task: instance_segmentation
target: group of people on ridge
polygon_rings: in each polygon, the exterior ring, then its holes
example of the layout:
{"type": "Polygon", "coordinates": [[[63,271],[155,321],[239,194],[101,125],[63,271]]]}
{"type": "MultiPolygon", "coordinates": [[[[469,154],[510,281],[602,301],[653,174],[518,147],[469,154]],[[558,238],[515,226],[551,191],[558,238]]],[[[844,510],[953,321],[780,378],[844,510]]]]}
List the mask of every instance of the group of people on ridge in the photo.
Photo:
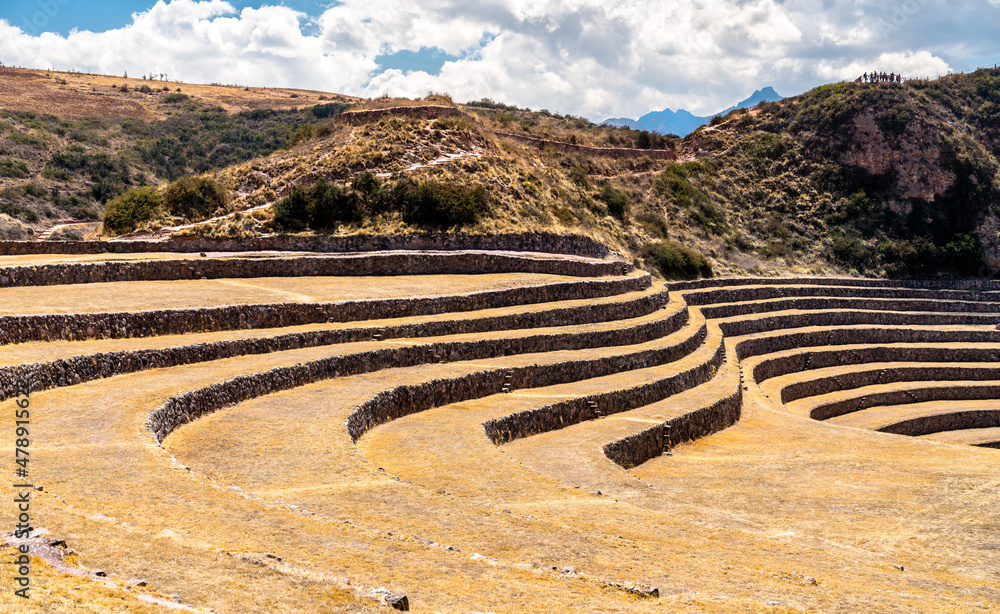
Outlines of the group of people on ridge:
{"type": "Polygon", "coordinates": [[[881,83],[890,82],[901,83],[901,75],[893,73],[875,72],[870,73],[866,73],[857,79],[855,83],[881,83]]]}

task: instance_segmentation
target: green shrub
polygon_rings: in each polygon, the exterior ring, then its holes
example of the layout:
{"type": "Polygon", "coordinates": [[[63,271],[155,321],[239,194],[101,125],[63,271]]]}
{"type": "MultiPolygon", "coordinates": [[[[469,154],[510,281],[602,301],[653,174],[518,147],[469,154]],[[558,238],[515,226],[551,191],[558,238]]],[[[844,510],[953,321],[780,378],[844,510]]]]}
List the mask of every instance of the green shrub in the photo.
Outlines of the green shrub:
{"type": "Polygon", "coordinates": [[[325,119],[342,113],[348,109],[349,105],[342,103],[328,103],[324,104],[316,105],[309,109],[309,114],[318,119],[325,119]]]}
{"type": "Polygon", "coordinates": [[[395,190],[397,203],[402,211],[404,222],[442,228],[473,224],[479,220],[481,215],[487,211],[488,201],[485,189],[481,186],[469,187],[432,181],[428,181],[413,185],[404,183],[395,190]]]}
{"type": "Polygon", "coordinates": [[[207,218],[220,209],[224,209],[228,202],[228,195],[225,189],[215,180],[205,177],[185,177],[170,184],[165,190],[163,203],[167,211],[171,214],[194,220],[207,218]]]}
{"type": "MultiPolygon", "coordinates": [[[[289,196],[279,201],[275,207],[275,221],[278,226],[287,230],[302,230],[306,228],[321,229],[332,227],[336,222],[352,222],[362,220],[365,214],[363,194],[369,195],[379,189],[376,181],[375,187],[365,186],[368,192],[362,193],[354,189],[344,189],[321,178],[308,190],[296,187],[292,191],[289,196]]],[[[363,179],[355,182],[364,184],[367,180],[363,179]]]]}
{"type": "Polygon", "coordinates": [[[637,215],[637,219],[641,225],[651,236],[662,239],[668,238],[669,234],[669,226],[667,221],[659,214],[651,212],[644,212],[637,215]]]}
{"type": "Polygon", "coordinates": [[[709,235],[721,234],[727,231],[728,227],[721,209],[713,202],[706,199],[697,203],[692,209],[690,213],[692,220],[709,235]]]}
{"type": "Polygon", "coordinates": [[[310,124],[305,124],[298,129],[291,137],[289,141],[289,147],[294,146],[300,143],[308,141],[312,139],[316,136],[316,129],[314,125],[310,124]]]}
{"type": "Polygon", "coordinates": [[[510,127],[508,126],[518,118],[514,113],[509,112],[500,113],[497,117],[497,120],[505,127],[510,127]]]}
{"type": "Polygon", "coordinates": [[[648,243],[640,250],[640,255],[646,260],[654,265],[666,279],[692,279],[702,277],[712,277],[713,273],[711,265],[703,255],[672,240],[648,243]]]}
{"type": "Polygon", "coordinates": [[[631,203],[626,193],[616,189],[611,184],[605,184],[597,198],[607,206],[609,214],[618,219],[624,221],[631,207],[631,203]]]}
{"type": "Polygon", "coordinates": [[[23,161],[18,161],[7,159],[2,159],[0,162],[0,177],[15,178],[27,178],[29,175],[29,170],[27,164],[23,161]]]}
{"type": "Polygon", "coordinates": [[[983,249],[975,237],[970,234],[957,234],[940,250],[946,261],[958,275],[976,275],[983,265],[983,249]]]}
{"type": "Polygon", "coordinates": [[[175,104],[183,102],[189,99],[190,97],[182,93],[168,93],[161,98],[161,102],[169,104],[175,104]]]}
{"type": "Polygon", "coordinates": [[[865,272],[875,267],[877,263],[878,253],[875,249],[858,237],[841,235],[834,238],[831,247],[831,253],[834,258],[849,267],[861,272],[865,272]]]}
{"type": "Polygon", "coordinates": [[[275,223],[284,229],[297,230],[305,229],[309,223],[310,209],[309,197],[306,192],[300,188],[295,187],[288,197],[284,198],[275,205],[275,223]]]}
{"type": "Polygon", "coordinates": [[[461,132],[469,132],[471,128],[468,118],[461,116],[447,116],[445,117],[439,117],[432,122],[432,127],[442,130],[451,130],[461,132]]]}
{"type": "Polygon", "coordinates": [[[377,180],[370,171],[365,171],[355,176],[352,182],[352,188],[365,198],[371,198],[377,195],[380,190],[380,186],[377,180]]]}
{"type": "Polygon", "coordinates": [[[160,213],[163,202],[162,196],[151,185],[132,189],[109,201],[105,207],[103,219],[103,229],[106,234],[121,234],[133,231],[143,223],[152,219],[160,213]]]}
{"type": "Polygon", "coordinates": [[[360,204],[357,193],[345,190],[321,178],[308,193],[308,200],[309,226],[319,229],[331,227],[337,222],[350,222],[357,221],[363,218],[364,212],[360,204]]]}
{"type": "Polygon", "coordinates": [[[19,145],[35,149],[46,149],[48,145],[48,142],[46,138],[40,135],[34,133],[15,131],[8,138],[13,142],[19,145]]]}
{"type": "Polygon", "coordinates": [[[925,277],[930,275],[938,268],[940,255],[939,250],[928,237],[920,236],[911,239],[896,239],[882,242],[878,246],[878,250],[885,263],[887,272],[894,277],[925,277]]]}

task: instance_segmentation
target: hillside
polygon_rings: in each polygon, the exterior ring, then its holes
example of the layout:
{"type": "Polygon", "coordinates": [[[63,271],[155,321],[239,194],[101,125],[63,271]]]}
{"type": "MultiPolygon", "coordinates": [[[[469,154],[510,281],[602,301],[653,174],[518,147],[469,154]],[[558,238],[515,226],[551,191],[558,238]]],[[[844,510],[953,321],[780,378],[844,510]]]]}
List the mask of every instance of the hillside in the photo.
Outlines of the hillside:
{"type": "Polygon", "coordinates": [[[0,238],[26,239],[63,220],[98,221],[105,203],[132,186],[157,185],[190,174],[231,165],[286,147],[290,136],[311,117],[298,109],[319,104],[335,104],[339,108],[354,101],[344,96],[297,90],[243,88],[184,84],[176,82],[49,71],[35,71],[0,67],[0,238]]]}
{"type": "Polygon", "coordinates": [[[94,235],[109,200],[123,224],[105,227],[106,233],[149,238],[174,233],[236,238],[278,232],[337,234],[411,233],[442,229],[481,233],[549,231],[585,234],[673,278],[706,274],[847,273],[896,276],[991,275],[1000,267],[998,240],[997,109],[1000,78],[996,70],[900,84],[834,84],[752,110],[736,109],[679,141],[649,132],[596,125],[583,118],[517,108],[487,99],[459,106],[444,94],[421,100],[390,99],[360,100],[319,93],[168,84],[149,94],[134,91],[151,83],[132,79],[127,93],[120,87],[100,97],[79,90],[99,77],[4,70],[2,87],[43,88],[77,98],[47,113],[5,109],[0,127],[0,204],[5,236],[28,238],[69,220],[95,220],[90,226],[73,226],[60,232],[94,235]],[[204,181],[174,191],[174,196],[208,190],[195,206],[176,202],[166,183],[199,173],[204,181]],[[113,199],[145,184],[156,193],[122,203],[113,199]],[[93,104],[94,117],[84,116],[81,100],[93,104]],[[107,111],[108,99],[131,110],[107,111]]]}
{"type": "Polygon", "coordinates": [[[947,76],[938,80],[876,85],[839,84],[824,86],[782,103],[763,104],[751,113],[733,112],[717,125],[693,134],[684,144],[690,155],[711,157],[718,172],[692,182],[723,208],[742,234],[733,233],[732,241],[792,262],[820,258],[858,272],[918,277],[942,273],[991,277],[1000,267],[1000,247],[997,240],[1000,181],[998,159],[1000,138],[1000,71],[982,70],[972,74],[947,76]]]}

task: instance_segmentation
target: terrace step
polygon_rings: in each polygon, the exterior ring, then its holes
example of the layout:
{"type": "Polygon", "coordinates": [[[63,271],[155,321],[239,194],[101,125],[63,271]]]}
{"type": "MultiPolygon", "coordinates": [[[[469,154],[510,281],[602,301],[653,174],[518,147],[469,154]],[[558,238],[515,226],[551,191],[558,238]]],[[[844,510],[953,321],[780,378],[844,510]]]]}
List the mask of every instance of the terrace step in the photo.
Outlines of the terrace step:
{"type": "Polygon", "coordinates": [[[992,448],[1000,448],[1000,427],[994,427],[992,428],[983,428],[947,431],[934,433],[922,436],[921,438],[942,443],[987,447],[992,448]]]}
{"type": "MultiPolygon", "coordinates": [[[[895,431],[885,429],[901,422],[915,419],[956,414],[964,412],[996,412],[1000,415],[1000,400],[990,400],[934,401],[895,405],[877,406],[831,418],[826,422],[848,427],[889,432],[895,431]]],[[[999,420],[996,426],[1000,426],[999,420]]]]}
{"type": "MultiPolygon", "coordinates": [[[[982,371],[983,380],[957,379],[964,373],[960,370],[955,370],[956,379],[943,381],[917,379],[855,388],[806,398],[786,404],[786,411],[818,420],[824,420],[873,407],[937,401],[964,400],[987,400],[1000,399],[1000,371],[990,379],[990,372],[982,371]]],[[[914,378],[919,377],[919,372],[914,369],[914,378]]]]}

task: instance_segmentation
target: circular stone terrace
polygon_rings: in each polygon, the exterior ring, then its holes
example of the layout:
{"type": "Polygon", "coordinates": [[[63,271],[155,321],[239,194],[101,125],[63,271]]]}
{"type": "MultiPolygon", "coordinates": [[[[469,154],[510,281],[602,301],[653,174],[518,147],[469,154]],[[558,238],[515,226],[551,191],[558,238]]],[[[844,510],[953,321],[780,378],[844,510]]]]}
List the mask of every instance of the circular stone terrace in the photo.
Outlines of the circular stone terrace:
{"type": "MultiPolygon", "coordinates": [[[[987,612],[1000,610],[1000,536],[996,504],[1000,489],[1000,286],[987,281],[920,282],[846,278],[743,278],[664,283],[581,238],[566,239],[553,254],[522,237],[519,241],[358,249],[183,250],[171,243],[141,251],[34,253],[0,248],[0,389],[9,427],[19,385],[30,386],[32,515],[37,532],[26,542],[9,534],[17,521],[11,504],[0,507],[8,554],[25,542],[34,550],[32,612],[362,612],[409,608],[414,611],[845,612],[987,612]]],[[[15,491],[14,436],[0,438],[6,492],[15,491]]],[[[5,589],[0,609],[24,606],[5,589]]]]}

